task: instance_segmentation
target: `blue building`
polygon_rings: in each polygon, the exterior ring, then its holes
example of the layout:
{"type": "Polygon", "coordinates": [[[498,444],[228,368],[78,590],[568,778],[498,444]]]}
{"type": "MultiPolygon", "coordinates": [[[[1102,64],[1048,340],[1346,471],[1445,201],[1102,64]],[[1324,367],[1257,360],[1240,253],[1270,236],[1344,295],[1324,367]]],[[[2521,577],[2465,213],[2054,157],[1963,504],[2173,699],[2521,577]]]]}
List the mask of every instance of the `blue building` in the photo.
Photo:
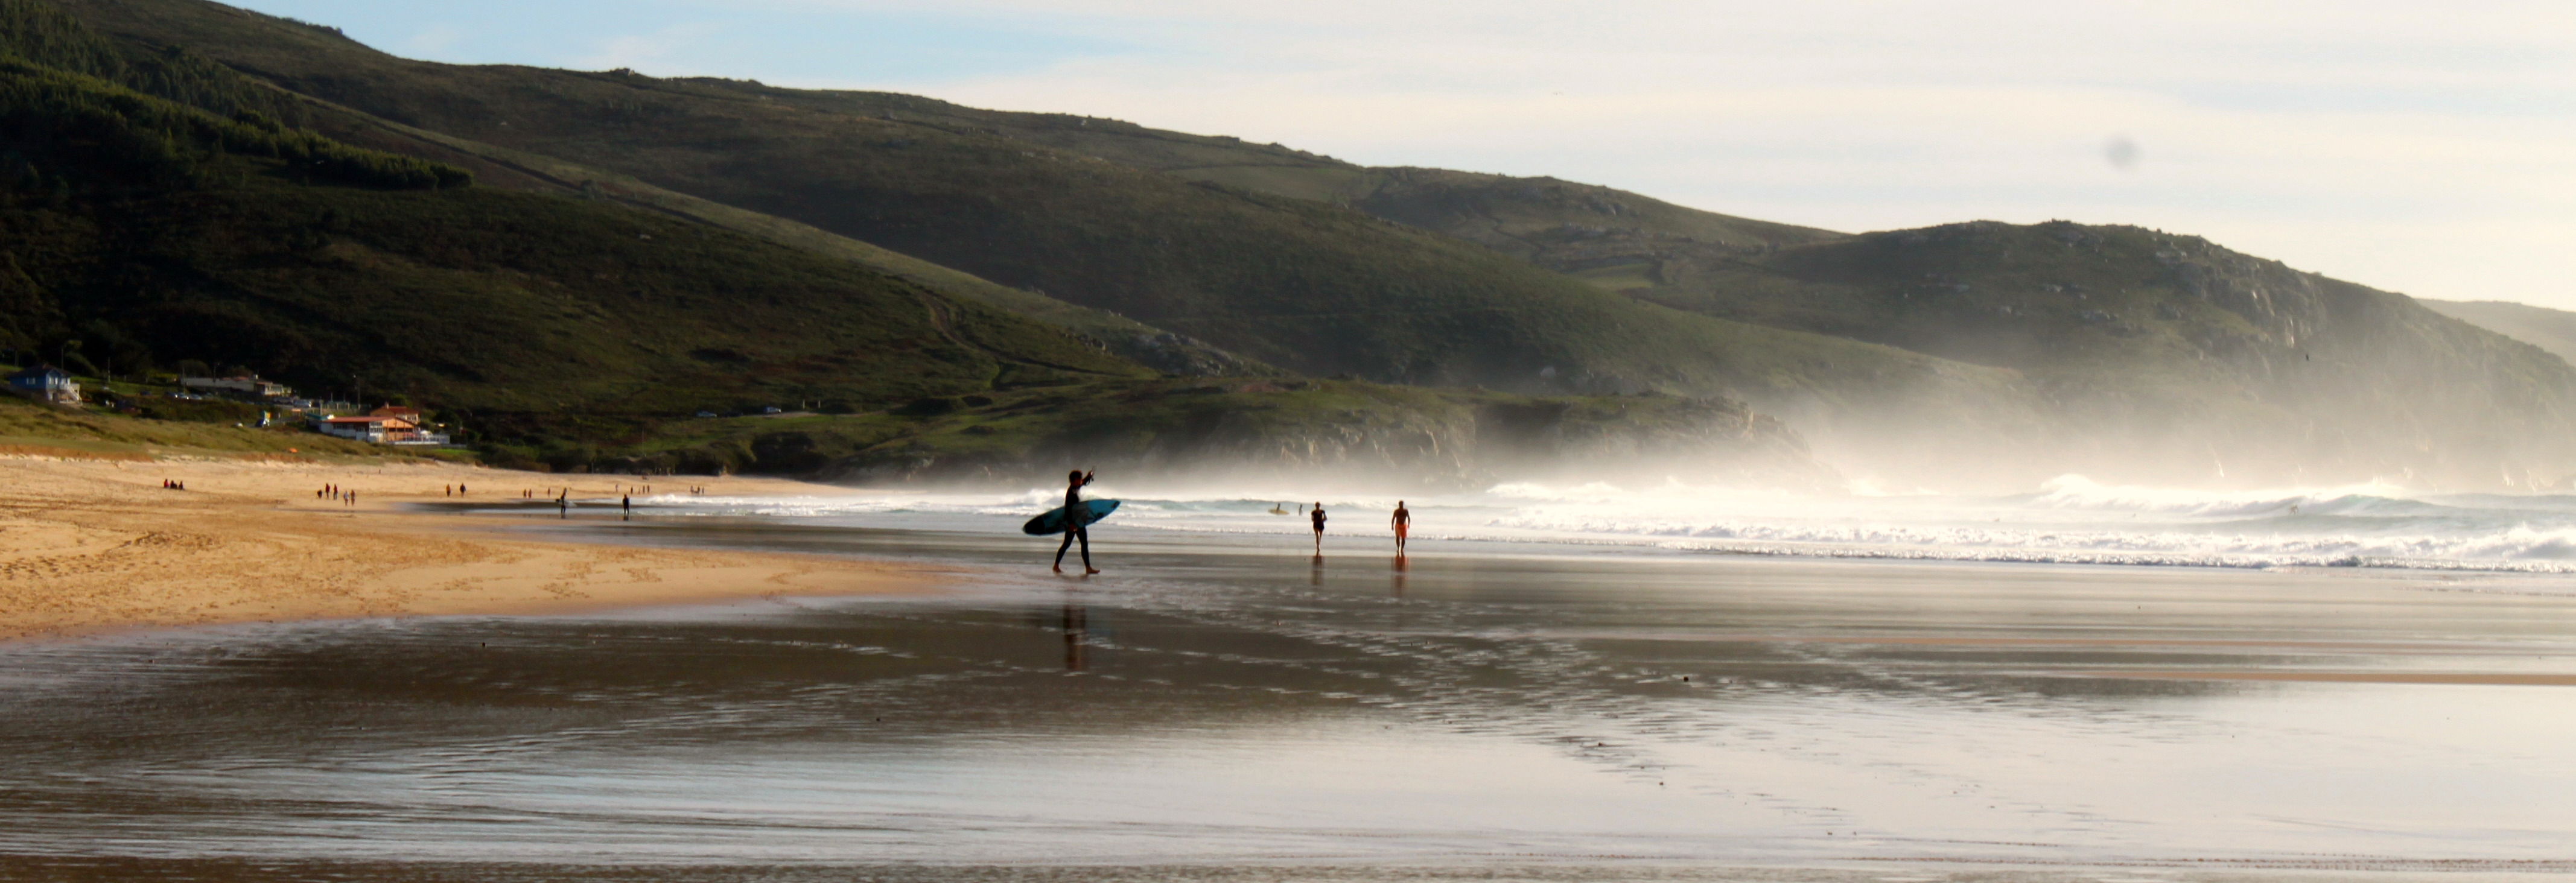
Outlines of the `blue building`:
{"type": "Polygon", "coordinates": [[[75,405],[80,402],[79,385],[68,373],[49,365],[40,365],[8,376],[9,391],[38,400],[56,404],[75,405]]]}

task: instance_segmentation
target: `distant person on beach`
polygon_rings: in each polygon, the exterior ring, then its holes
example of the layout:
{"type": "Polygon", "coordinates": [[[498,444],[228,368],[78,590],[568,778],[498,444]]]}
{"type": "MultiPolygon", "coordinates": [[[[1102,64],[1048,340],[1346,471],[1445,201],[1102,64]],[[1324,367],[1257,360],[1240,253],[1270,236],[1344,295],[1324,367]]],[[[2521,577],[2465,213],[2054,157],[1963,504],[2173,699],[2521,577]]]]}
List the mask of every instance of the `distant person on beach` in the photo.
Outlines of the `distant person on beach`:
{"type": "Polygon", "coordinates": [[[1099,574],[1099,570],[1092,566],[1087,533],[1088,508],[1081,498],[1081,489],[1094,480],[1094,473],[1076,470],[1069,472],[1069,483],[1064,504],[1066,535],[1056,554],[1053,571],[1062,573],[1062,558],[1078,537],[1081,543],[1081,555],[1086,575],[1099,574]]]}
{"type": "Polygon", "coordinates": [[[1400,500],[1391,517],[1391,523],[1399,556],[1404,555],[1409,533],[1410,515],[1404,501],[1400,500]]]}
{"type": "Polygon", "coordinates": [[[1327,517],[1323,504],[1315,502],[1309,511],[1310,518],[1315,539],[1315,553],[1319,558],[1321,554],[1321,540],[1325,531],[1327,517]]]}

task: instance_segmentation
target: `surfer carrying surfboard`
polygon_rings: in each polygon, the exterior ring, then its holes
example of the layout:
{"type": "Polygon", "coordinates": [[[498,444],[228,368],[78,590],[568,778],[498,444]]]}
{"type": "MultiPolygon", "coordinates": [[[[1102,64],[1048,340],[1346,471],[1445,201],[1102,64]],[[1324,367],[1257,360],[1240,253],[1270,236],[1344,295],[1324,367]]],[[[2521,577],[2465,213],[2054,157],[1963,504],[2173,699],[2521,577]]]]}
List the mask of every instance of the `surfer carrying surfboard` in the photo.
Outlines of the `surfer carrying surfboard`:
{"type": "Polygon", "coordinates": [[[1093,481],[1093,472],[1077,471],[1069,472],[1069,485],[1065,496],[1064,519],[1068,529],[1056,555],[1053,570],[1062,573],[1062,558],[1078,537],[1081,543],[1081,555],[1086,575],[1101,573],[1092,564],[1089,552],[1087,525],[1090,521],[1088,508],[1080,496],[1082,488],[1093,481]]]}

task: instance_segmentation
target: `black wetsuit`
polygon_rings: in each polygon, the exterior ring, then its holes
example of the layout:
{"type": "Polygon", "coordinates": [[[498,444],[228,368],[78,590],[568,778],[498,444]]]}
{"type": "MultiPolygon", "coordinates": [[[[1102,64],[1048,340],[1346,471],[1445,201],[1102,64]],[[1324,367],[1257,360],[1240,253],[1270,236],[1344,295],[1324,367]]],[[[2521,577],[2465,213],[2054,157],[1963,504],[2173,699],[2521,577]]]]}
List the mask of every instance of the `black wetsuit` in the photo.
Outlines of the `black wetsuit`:
{"type": "Polygon", "coordinates": [[[1072,484],[1066,492],[1065,517],[1068,530],[1055,558],[1055,564],[1059,567],[1066,552],[1079,537],[1081,544],[1081,557],[1086,570],[1092,569],[1087,533],[1088,509],[1080,495],[1081,487],[1089,483],[1091,479],[1087,477],[1080,483],[1072,484]]]}

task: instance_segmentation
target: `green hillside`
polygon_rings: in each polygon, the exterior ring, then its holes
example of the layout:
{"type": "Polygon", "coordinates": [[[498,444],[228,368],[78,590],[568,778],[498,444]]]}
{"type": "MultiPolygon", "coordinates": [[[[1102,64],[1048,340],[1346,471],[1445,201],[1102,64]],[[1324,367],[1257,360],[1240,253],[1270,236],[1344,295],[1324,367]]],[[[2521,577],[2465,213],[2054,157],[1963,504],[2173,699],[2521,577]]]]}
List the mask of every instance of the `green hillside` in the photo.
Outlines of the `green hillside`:
{"type": "Polygon", "coordinates": [[[0,58],[0,130],[8,133],[0,175],[0,345],[57,359],[84,373],[136,375],[189,362],[256,370],[314,390],[364,389],[432,402],[487,430],[554,436],[626,431],[691,411],[814,401],[851,410],[935,395],[1151,374],[1056,329],[935,293],[907,281],[720,229],[583,201],[469,187],[461,170],[339,144],[250,114],[231,120],[56,69],[0,58]]]}
{"type": "Polygon", "coordinates": [[[1310,374],[1541,392],[1652,390],[1835,402],[2009,399],[2012,378],[1872,347],[1681,314],[1603,293],[1496,252],[1321,203],[1193,182],[1016,138],[993,127],[836,104],[842,92],[802,96],[751,84],[500,66],[465,67],[408,61],[373,51],[328,31],[195,0],[75,0],[64,5],[100,29],[149,46],[183,45],[287,88],[412,127],[610,171],[675,192],[794,221],[1007,285],[1131,318],[1244,356],[1310,374]]]}
{"type": "MultiPolygon", "coordinates": [[[[1496,466],[1592,450],[1652,451],[1690,460],[1658,467],[1814,482],[1823,478],[1794,433],[1731,402],[1701,399],[1562,400],[1252,377],[1206,387],[1167,379],[1071,334],[815,249],[788,248],[663,206],[477,187],[465,169],[325,139],[241,103],[229,118],[118,85],[195,95],[133,68],[95,62],[87,76],[1,54],[0,61],[0,345],[16,355],[40,354],[114,383],[139,419],[29,404],[0,406],[0,442],[34,450],[135,457],[173,446],[208,450],[366,452],[364,445],[224,425],[258,416],[249,406],[137,396],[132,379],[181,366],[257,371],[314,390],[408,399],[464,426],[493,462],[564,469],[752,470],[895,480],[930,477],[1021,481],[1065,467],[1066,456],[1159,469],[1265,461],[1306,472],[1387,467],[1420,484],[1472,482],[1496,466]],[[779,416],[690,416],[697,411],[752,412],[784,405],[779,416]]],[[[0,8],[0,46],[49,60],[121,57],[42,6],[0,8]]],[[[203,66],[199,86],[221,87],[231,71],[203,66]]],[[[302,119],[326,119],[335,109],[306,103],[302,119]]]]}
{"type": "Polygon", "coordinates": [[[2434,311],[2541,348],[2571,363],[2576,363],[2576,313],[2516,303],[2491,301],[2465,302],[2418,299],[2418,303],[2434,311]]]}
{"type": "MultiPolygon", "coordinates": [[[[1830,460],[1943,482],[2085,471],[2117,480],[2335,481],[2378,476],[2517,483],[2575,469],[2567,363],[2493,334],[2434,314],[2407,299],[2277,266],[2186,238],[2129,229],[1983,224],[1857,236],[1712,214],[1604,187],[1432,169],[1370,169],[1281,146],[1161,131],[1093,117],[984,111],[900,94],[781,89],[744,81],[416,62],[377,52],[328,29],[194,0],[63,0],[64,7],[115,40],[104,54],[131,68],[184,65],[182,80],[218,83],[199,104],[220,111],[253,105],[357,144],[453,165],[492,183],[488,188],[577,197],[554,203],[639,209],[785,244],[933,300],[1023,314],[1110,346],[1125,368],[1023,359],[997,385],[1067,382],[1092,370],[1104,377],[1140,362],[1173,374],[1256,374],[1268,365],[1309,374],[1515,394],[1737,396],[1809,433],[1830,460]],[[216,61],[268,92],[219,85],[216,61]]],[[[658,408],[723,384],[693,380],[686,362],[636,367],[675,378],[625,395],[588,392],[602,411],[658,408]]],[[[769,388],[817,390],[824,367],[769,388]]],[[[768,346],[718,347],[748,358],[772,358],[768,346]]]]}
{"type": "Polygon", "coordinates": [[[1631,192],[1549,178],[1529,178],[1428,168],[1366,167],[1280,145],[1152,129],[1123,121],[1060,114],[990,111],[894,93],[784,89],[737,81],[694,80],[813,110],[894,119],[956,131],[1000,134],[1048,148],[1194,181],[1345,206],[1388,220],[1465,239],[1615,291],[1657,286],[1748,252],[1842,238],[1844,234],[1687,208],[1631,192]]]}
{"type": "Polygon", "coordinates": [[[1979,222],[1860,236],[1751,255],[1683,285],[1638,292],[1677,309],[1875,342],[1954,360],[2013,369],[2037,383],[2055,410],[2104,438],[2139,445],[2122,455],[2165,460],[2180,474],[2229,468],[2273,474],[2420,476],[2463,482],[2527,484],[2525,472],[2551,480],[2567,466],[2576,419],[2576,368],[2540,349],[2443,316],[2410,298],[2296,270],[2191,237],[2129,227],[1979,222]]]}

